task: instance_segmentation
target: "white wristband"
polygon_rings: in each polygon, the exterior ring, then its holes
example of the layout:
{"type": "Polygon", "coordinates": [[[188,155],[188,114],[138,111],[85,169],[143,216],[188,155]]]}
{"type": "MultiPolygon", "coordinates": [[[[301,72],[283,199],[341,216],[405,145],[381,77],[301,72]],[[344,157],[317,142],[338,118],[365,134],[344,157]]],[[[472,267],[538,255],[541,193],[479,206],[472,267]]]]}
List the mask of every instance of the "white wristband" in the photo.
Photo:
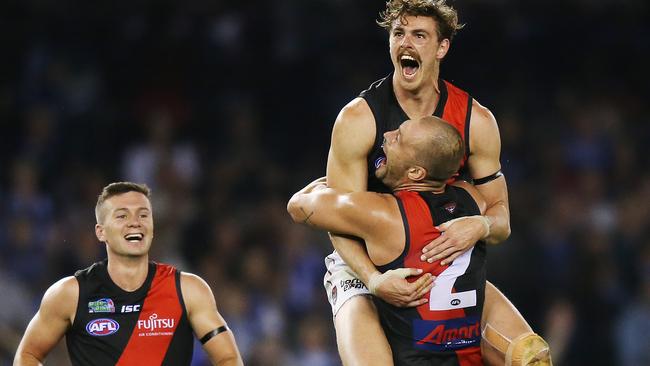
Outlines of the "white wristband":
{"type": "Polygon", "coordinates": [[[391,276],[396,276],[401,278],[405,278],[409,276],[415,275],[407,268],[400,268],[398,269],[389,270],[384,273],[375,272],[370,278],[367,285],[368,289],[371,293],[371,294],[375,295],[377,290],[378,286],[391,276]]]}
{"type": "Polygon", "coordinates": [[[375,295],[377,287],[387,278],[382,274],[378,273],[374,273],[371,277],[368,283],[368,288],[371,293],[371,294],[375,295]]]}

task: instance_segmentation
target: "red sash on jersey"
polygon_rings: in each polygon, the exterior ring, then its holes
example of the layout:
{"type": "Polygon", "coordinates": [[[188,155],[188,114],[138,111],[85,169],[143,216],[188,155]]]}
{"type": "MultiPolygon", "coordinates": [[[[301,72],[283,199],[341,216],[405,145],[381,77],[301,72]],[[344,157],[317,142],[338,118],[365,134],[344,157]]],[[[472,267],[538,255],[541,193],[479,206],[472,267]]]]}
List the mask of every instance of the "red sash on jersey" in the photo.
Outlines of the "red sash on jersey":
{"type": "MultiPolygon", "coordinates": [[[[409,191],[400,191],[395,194],[402,203],[405,215],[408,219],[408,226],[409,250],[404,259],[404,267],[413,268],[421,268],[424,273],[428,272],[436,276],[443,272],[450,265],[440,266],[440,260],[431,263],[420,261],[421,249],[433,240],[440,236],[440,231],[434,227],[439,224],[434,222],[429,207],[422,197],[417,192],[409,191]]],[[[448,319],[461,318],[467,316],[463,308],[455,309],[430,311],[428,302],[416,307],[421,319],[435,321],[448,319]]],[[[474,346],[455,351],[460,366],[470,366],[483,365],[479,346],[474,346]]],[[[417,276],[408,281],[415,282],[417,276]]],[[[474,330],[480,333],[480,329],[474,330]]]]}
{"type": "Polygon", "coordinates": [[[176,270],[170,266],[158,263],[156,273],[149,291],[144,301],[140,315],[129,340],[117,364],[121,366],[136,365],[160,365],[164,360],[166,353],[182,314],[182,308],[178,296],[175,277],[176,270]]]}
{"type": "MultiPolygon", "coordinates": [[[[467,139],[466,132],[468,132],[469,126],[468,126],[471,115],[471,99],[468,93],[448,82],[444,80],[447,91],[447,99],[445,104],[443,113],[441,118],[456,128],[460,134],[465,145],[466,145],[465,152],[469,151],[469,142],[467,139]]],[[[466,164],[467,160],[469,157],[467,153],[463,156],[459,170],[461,170],[466,164]]],[[[457,174],[447,182],[448,183],[453,182],[456,178],[457,174]]]]}

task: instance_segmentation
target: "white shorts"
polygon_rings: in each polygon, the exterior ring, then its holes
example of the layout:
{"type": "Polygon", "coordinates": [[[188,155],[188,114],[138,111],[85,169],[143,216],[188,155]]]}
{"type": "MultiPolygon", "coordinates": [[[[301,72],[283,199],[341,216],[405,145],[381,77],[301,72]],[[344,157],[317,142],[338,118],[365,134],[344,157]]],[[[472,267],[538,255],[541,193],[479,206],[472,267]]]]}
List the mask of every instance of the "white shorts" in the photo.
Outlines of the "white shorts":
{"type": "Polygon", "coordinates": [[[324,277],[324,285],[328,299],[332,308],[334,318],[341,306],[352,297],[360,295],[372,295],[366,286],[343,260],[338,253],[335,251],[324,259],[327,271],[324,277]]]}

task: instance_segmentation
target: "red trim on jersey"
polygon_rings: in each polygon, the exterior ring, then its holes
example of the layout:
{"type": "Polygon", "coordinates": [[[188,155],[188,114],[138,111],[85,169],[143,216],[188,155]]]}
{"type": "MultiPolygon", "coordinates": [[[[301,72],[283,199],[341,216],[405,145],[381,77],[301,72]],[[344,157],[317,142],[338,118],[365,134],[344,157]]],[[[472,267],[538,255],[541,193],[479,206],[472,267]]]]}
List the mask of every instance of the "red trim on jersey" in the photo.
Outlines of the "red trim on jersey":
{"type": "MultiPolygon", "coordinates": [[[[408,223],[409,235],[408,252],[404,258],[404,267],[409,268],[422,268],[423,274],[428,272],[436,276],[445,270],[449,265],[441,266],[439,260],[431,263],[420,260],[422,248],[440,236],[440,231],[434,227],[439,223],[434,223],[429,207],[422,197],[417,192],[409,191],[401,191],[394,193],[401,201],[408,223]]],[[[422,319],[427,320],[443,320],[464,317],[465,313],[463,309],[455,309],[440,311],[430,311],[428,302],[416,308],[422,319]]],[[[408,278],[410,282],[416,281],[419,276],[408,278]]]]}
{"type": "Polygon", "coordinates": [[[177,293],[175,277],[176,268],[163,264],[157,264],[156,273],[148,293],[144,301],[140,315],[128,342],[121,356],[116,365],[160,365],[163,361],[183,312],[177,293]]]}
{"type": "MultiPolygon", "coordinates": [[[[408,191],[401,191],[394,193],[401,202],[408,228],[407,244],[408,250],[404,258],[404,267],[423,269],[423,274],[428,272],[434,275],[438,275],[446,269],[449,265],[441,266],[439,261],[431,263],[420,261],[421,249],[432,241],[440,236],[440,231],[435,228],[438,223],[434,222],[429,206],[418,192],[408,191]]],[[[464,309],[456,309],[437,311],[430,311],[428,302],[417,307],[417,311],[422,319],[436,321],[466,317],[464,309]]],[[[483,365],[481,351],[479,345],[455,351],[460,366],[476,366],[483,365]]],[[[410,277],[409,281],[414,281],[418,279],[410,277]]]]}
{"type": "MultiPolygon", "coordinates": [[[[448,95],[442,116],[441,118],[456,128],[460,134],[465,144],[469,144],[465,137],[466,130],[467,114],[468,112],[469,94],[448,82],[443,80],[446,86],[448,95]]],[[[459,170],[467,163],[468,156],[464,154],[459,170]]]]}
{"type": "Polygon", "coordinates": [[[463,349],[455,351],[460,366],[473,366],[484,365],[483,363],[481,351],[480,346],[476,346],[474,347],[470,347],[463,349]]]}

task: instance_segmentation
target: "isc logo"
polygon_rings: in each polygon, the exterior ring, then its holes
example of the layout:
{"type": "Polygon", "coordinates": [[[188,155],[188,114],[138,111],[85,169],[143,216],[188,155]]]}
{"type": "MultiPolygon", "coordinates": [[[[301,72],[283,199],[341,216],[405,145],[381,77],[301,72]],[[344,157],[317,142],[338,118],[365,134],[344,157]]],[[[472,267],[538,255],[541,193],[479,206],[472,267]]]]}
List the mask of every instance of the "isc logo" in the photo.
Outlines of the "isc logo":
{"type": "Polygon", "coordinates": [[[140,306],[139,304],[137,305],[123,305],[121,308],[121,313],[127,313],[136,312],[140,311],[140,306]]]}
{"type": "Polygon", "coordinates": [[[86,326],[86,330],[90,335],[97,336],[105,336],[113,334],[118,331],[119,327],[119,323],[112,319],[105,318],[101,318],[90,321],[86,326]]]}

